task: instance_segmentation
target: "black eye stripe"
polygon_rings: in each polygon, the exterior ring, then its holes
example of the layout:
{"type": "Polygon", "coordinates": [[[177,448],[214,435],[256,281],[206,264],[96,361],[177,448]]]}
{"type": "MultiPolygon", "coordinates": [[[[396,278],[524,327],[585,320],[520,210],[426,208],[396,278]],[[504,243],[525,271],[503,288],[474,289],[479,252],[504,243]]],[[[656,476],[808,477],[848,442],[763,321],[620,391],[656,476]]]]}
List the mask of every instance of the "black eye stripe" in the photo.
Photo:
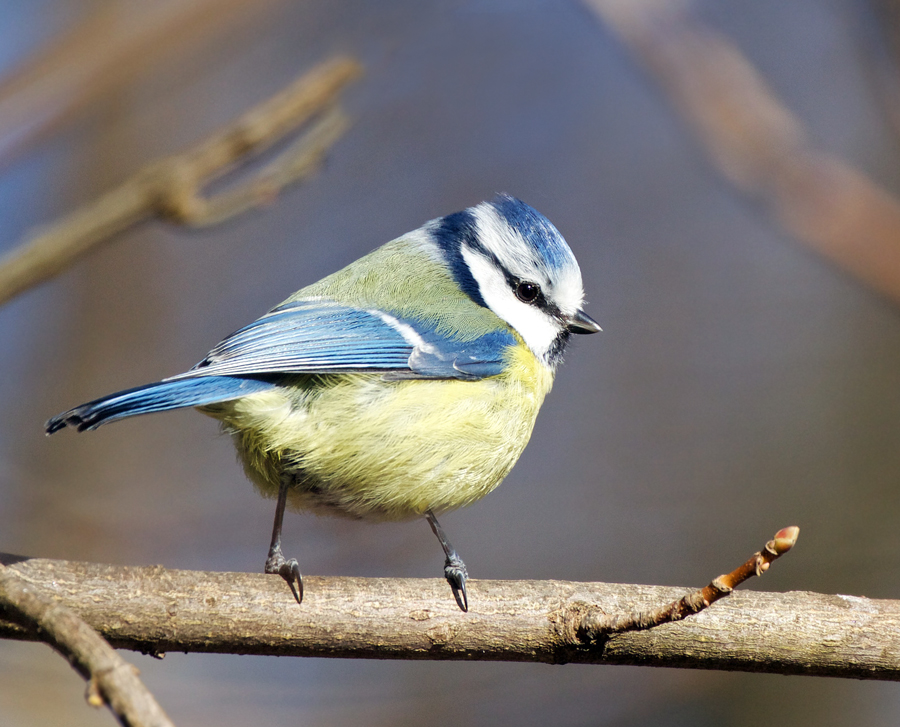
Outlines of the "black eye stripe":
{"type": "MultiPolygon", "coordinates": [[[[462,244],[477,254],[481,255],[491,262],[496,269],[501,271],[512,292],[523,302],[538,308],[554,318],[561,319],[561,314],[559,308],[545,296],[542,288],[539,283],[523,280],[514,275],[499,259],[492,251],[488,249],[473,235],[470,239],[466,239],[462,244]],[[521,298],[518,290],[520,285],[527,285],[535,287],[536,293],[530,300],[521,298]]],[[[476,302],[487,307],[480,292],[476,285],[477,297],[476,302]]],[[[466,273],[471,279],[471,273],[466,265],[466,273]]]]}
{"type": "Polygon", "coordinates": [[[560,321],[563,320],[562,314],[558,306],[546,297],[543,290],[539,284],[531,281],[521,280],[510,273],[504,270],[507,282],[513,292],[519,300],[526,304],[531,305],[541,310],[550,316],[560,321]],[[528,295],[522,297],[523,287],[528,287],[528,295]]]}

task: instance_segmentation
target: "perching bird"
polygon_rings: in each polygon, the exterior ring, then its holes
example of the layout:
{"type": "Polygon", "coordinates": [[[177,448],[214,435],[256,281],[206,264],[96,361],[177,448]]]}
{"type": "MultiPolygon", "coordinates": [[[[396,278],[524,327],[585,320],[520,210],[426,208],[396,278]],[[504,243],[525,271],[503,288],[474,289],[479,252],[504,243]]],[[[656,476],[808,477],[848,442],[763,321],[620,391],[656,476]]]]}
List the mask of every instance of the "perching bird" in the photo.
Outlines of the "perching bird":
{"type": "Polygon", "coordinates": [[[218,420],[233,438],[246,473],[264,495],[278,497],[265,573],[279,573],[302,599],[303,581],[296,559],[285,559],[280,544],[285,505],[326,514],[385,521],[426,517],[446,555],[444,573],[460,608],[467,611],[466,568],[434,516],[469,504],[493,490],[510,471],[526,445],[571,333],[594,333],[601,329],[583,310],[582,274],[569,246],[548,219],[520,200],[502,194],[491,201],[429,222],[300,291],[257,320],[228,337],[188,372],[91,401],[48,420],[47,434],[71,425],[81,431],[130,416],[193,406],[218,420]]]}

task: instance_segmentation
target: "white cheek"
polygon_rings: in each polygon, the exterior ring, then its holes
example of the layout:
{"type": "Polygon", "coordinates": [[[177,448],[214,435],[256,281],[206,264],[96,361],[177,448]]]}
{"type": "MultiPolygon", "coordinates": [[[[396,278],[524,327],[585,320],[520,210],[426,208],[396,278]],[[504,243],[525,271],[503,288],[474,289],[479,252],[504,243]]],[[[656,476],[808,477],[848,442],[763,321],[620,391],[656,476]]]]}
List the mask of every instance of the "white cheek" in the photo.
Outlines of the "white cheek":
{"type": "Polygon", "coordinates": [[[557,322],[537,307],[521,302],[510,289],[502,273],[496,269],[494,265],[482,256],[465,248],[461,250],[462,255],[479,287],[479,291],[488,307],[517,331],[531,350],[538,358],[545,359],[551,345],[559,334],[560,328],[557,322]]]}

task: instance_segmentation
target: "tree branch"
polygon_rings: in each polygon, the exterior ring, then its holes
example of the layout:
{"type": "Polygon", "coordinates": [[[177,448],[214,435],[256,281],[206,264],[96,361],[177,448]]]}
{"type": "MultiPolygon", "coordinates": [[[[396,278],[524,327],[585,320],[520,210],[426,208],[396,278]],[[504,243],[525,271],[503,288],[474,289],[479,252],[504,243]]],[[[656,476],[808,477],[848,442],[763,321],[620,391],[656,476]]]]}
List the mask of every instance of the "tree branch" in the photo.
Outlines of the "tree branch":
{"type": "Polygon", "coordinates": [[[269,203],[283,186],[311,175],[328,149],[347,128],[347,119],[335,107],[337,96],[344,86],[360,74],[360,65],[352,59],[338,58],[318,66],[279,94],[241,116],[236,121],[187,152],[152,163],[113,190],[58,221],[0,259],[0,305],[22,291],[61,272],[78,257],[122,230],[156,215],[181,224],[206,225],[221,221],[256,205],[269,203]],[[247,183],[213,197],[203,198],[202,188],[240,163],[268,149],[315,117],[319,119],[303,137],[247,183]]]}
{"type": "Polygon", "coordinates": [[[816,148],[804,124],[775,95],[754,67],[727,38],[711,29],[690,12],[691,3],[662,3],[649,0],[582,0],[616,34],[668,95],[673,107],[695,134],[714,167],[735,186],[765,203],[771,213],[790,234],[893,301],[900,303],[900,203],[887,191],[845,162],[816,148]]]}
{"type": "Polygon", "coordinates": [[[88,681],[87,700],[92,706],[99,707],[106,704],[122,724],[128,727],[173,727],[172,723],[150,693],[138,678],[136,669],[122,659],[108,643],[70,609],[61,604],[44,589],[32,586],[14,570],[0,565],[0,607],[7,617],[14,620],[20,631],[47,643],[69,660],[70,664],[88,681]]]}
{"type": "Polygon", "coordinates": [[[577,629],[578,636],[593,642],[605,638],[614,633],[655,628],[663,623],[679,621],[700,612],[719,600],[731,594],[736,587],[751,577],[760,576],[768,570],[772,562],[790,550],[796,543],[799,533],[799,528],[792,526],[778,531],[773,539],[767,542],[763,550],[753,554],[745,563],[729,573],[717,577],[704,587],[670,603],[647,611],[607,614],[596,608],[589,609],[582,617],[577,629]]]}
{"type": "MultiPolygon", "coordinates": [[[[169,651],[367,658],[520,661],[563,663],[624,664],[822,675],[889,680],[900,680],[900,602],[799,592],[781,593],[737,592],[690,619],[644,631],[616,633],[593,644],[577,632],[587,605],[612,613],[648,610],[684,596],[688,589],[648,586],[550,581],[469,581],[470,612],[461,614],[442,579],[378,579],[305,577],[305,598],[300,607],[281,578],[259,574],[192,572],[153,567],[141,568],[0,556],[23,580],[77,613],[115,646],[156,654],[169,651]]],[[[0,611],[0,638],[35,639],[0,611]]]]}
{"type": "Polygon", "coordinates": [[[176,63],[188,64],[191,55],[206,48],[238,24],[246,26],[271,10],[275,3],[271,0],[159,0],[151,3],[134,3],[125,11],[115,3],[83,4],[71,23],[67,23],[31,55],[11,69],[0,74],[0,169],[14,156],[21,153],[52,129],[68,122],[85,108],[135,81],[141,74],[164,65],[176,63]]]}

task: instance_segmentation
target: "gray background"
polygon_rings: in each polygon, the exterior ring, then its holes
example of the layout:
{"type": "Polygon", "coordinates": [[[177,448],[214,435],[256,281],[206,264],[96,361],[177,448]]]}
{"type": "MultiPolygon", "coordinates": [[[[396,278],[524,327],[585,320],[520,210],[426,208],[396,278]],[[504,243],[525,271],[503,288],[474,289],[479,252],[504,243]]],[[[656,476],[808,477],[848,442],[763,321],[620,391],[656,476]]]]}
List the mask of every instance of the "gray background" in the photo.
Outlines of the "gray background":
{"type": "MultiPolygon", "coordinates": [[[[480,503],[441,519],[475,578],[596,580],[698,586],[742,561],[783,525],[798,524],[802,532],[797,550],[751,587],[900,598],[900,530],[897,524],[900,471],[900,315],[897,308],[796,244],[751,202],[737,195],[706,165],[698,146],[624,48],[576,2],[323,2],[262,2],[257,16],[189,54],[149,67],[127,86],[103,97],[0,170],[0,241],[9,249],[27,230],[95,197],[150,159],[180,150],[281,87],[310,65],[340,50],[362,58],[368,75],[346,95],[355,124],[311,183],[286,191],[274,206],[216,228],[192,233],[156,222],[138,228],[0,310],[0,550],[35,556],[178,568],[260,571],[275,505],[256,497],[213,421],[190,411],[129,420],[87,435],[44,438],[41,425],[48,416],[87,399],[185,370],[219,340],[296,290],[429,219],[507,191],[536,206],[558,226],[581,262],[590,311],[605,332],[574,341],[527,450],[505,484],[480,503]]],[[[782,721],[797,725],[895,725],[900,719],[900,694],[895,684],[648,668],[353,661],[169,654],[163,662],[127,653],[176,724],[376,724],[754,725],[782,721]]],[[[873,84],[868,10],[851,0],[700,3],[700,15],[733,40],[810,129],[815,142],[897,191],[900,155],[873,84]]],[[[368,525],[287,514],[285,543],[308,574],[437,577],[443,557],[426,524],[368,525]]],[[[45,646],[4,642],[0,644],[0,722],[5,725],[112,725],[111,715],[84,706],[82,681],[45,646]]],[[[44,0],[8,3],[0,19],[0,70],[8,70],[100,4],[44,0]]]]}

